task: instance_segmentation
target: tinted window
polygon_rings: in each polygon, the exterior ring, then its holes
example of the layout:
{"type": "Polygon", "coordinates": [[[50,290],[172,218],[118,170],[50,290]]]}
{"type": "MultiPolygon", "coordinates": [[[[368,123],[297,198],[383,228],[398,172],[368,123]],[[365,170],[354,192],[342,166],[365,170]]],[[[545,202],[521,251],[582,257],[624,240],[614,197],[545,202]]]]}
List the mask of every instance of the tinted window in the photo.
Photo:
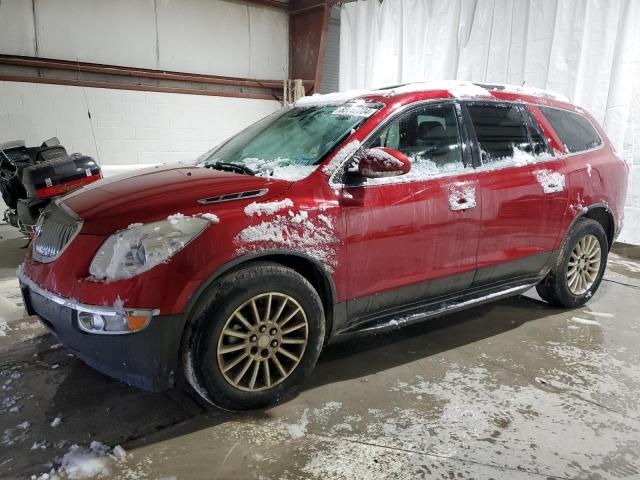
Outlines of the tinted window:
{"type": "Polygon", "coordinates": [[[522,111],[533,148],[533,152],[535,155],[552,154],[552,152],[545,138],[543,131],[537,121],[528,109],[524,108],[522,111]]]}
{"type": "Polygon", "coordinates": [[[583,117],[574,113],[554,108],[544,107],[540,108],[565,146],[568,152],[573,153],[588,150],[601,145],[602,141],[598,134],[588,121],[583,117]]]}
{"type": "Polygon", "coordinates": [[[385,128],[380,135],[375,138],[369,147],[389,147],[400,151],[409,157],[412,161],[412,169],[409,175],[413,177],[426,177],[444,173],[453,172],[464,169],[461,141],[454,104],[426,106],[412,111],[405,114],[385,128]]]}
{"type": "Polygon", "coordinates": [[[513,157],[516,150],[525,151],[531,150],[528,134],[521,114],[517,106],[511,105],[486,105],[470,104],[468,108],[475,130],[481,153],[483,163],[488,163],[513,157]]]}

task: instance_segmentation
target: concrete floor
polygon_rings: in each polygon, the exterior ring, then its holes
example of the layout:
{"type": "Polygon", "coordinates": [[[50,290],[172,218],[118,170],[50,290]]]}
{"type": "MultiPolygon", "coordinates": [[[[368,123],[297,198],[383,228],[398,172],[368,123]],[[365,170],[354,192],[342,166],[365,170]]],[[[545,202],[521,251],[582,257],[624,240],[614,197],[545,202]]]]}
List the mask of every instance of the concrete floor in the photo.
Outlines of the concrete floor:
{"type": "MultiPolygon", "coordinates": [[[[176,392],[153,394],[134,389],[97,373],[72,356],[32,318],[14,316],[0,325],[0,478],[21,478],[50,471],[72,444],[87,446],[95,439],[111,447],[120,444],[127,450],[126,458],[104,460],[115,479],[318,478],[386,478],[527,479],[544,478],[599,479],[640,478],[640,250],[618,248],[611,258],[605,281],[586,307],[567,312],[549,307],[531,294],[487,305],[392,333],[332,346],[323,353],[315,372],[295,399],[275,408],[243,414],[205,411],[187,395],[176,392]],[[57,427],[50,426],[56,416],[62,420],[57,427]]],[[[23,254],[23,241],[1,226],[0,234],[9,237],[0,243],[0,294],[18,303],[14,271],[23,254]]]]}

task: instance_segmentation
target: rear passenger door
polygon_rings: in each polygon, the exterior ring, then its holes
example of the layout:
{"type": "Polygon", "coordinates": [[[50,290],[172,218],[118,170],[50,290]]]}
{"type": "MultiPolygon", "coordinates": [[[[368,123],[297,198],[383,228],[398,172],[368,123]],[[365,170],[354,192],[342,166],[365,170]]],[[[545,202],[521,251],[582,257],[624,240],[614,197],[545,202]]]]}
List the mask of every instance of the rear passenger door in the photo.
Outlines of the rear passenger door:
{"type": "Polygon", "coordinates": [[[480,234],[477,258],[477,270],[472,287],[490,286],[501,283],[516,283],[539,275],[549,260],[553,251],[562,228],[568,197],[565,181],[563,160],[554,156],[538,125],[525,105],[496,102],[486,103],[470,102],[465,104],[465,113],[475,140],[475,154],[482,209],[480,234]]]}

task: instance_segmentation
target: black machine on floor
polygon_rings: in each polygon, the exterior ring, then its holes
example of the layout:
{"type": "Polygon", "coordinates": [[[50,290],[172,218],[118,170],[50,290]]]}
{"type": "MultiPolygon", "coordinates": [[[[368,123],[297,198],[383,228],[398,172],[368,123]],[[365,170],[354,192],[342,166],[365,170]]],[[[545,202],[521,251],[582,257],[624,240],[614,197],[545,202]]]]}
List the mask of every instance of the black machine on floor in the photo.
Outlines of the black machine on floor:
{"type": "Polygon", "coordinates": [[[14,141],[0,144],[0,189],[4,201],[8,207],[4,213],[4,220],[26,234],[32,234],[40,213],[54,198],[102,178],[100,167],[93,158],[77,153],[69,155],[56,137],[46,140],[40,147],[26,147],[24,141],[14,141]]]}

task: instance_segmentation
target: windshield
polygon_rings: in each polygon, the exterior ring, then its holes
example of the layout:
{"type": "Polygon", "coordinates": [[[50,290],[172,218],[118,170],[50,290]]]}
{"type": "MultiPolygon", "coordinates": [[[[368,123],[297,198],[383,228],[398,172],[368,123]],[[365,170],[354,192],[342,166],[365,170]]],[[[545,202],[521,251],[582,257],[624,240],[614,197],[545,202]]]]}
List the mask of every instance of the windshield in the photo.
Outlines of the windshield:
{"type": "Polygon", "coordinates": [[[233,137],[226,142],[201,156],[196,162],[199,166],[234,169],[257,175],[293,180],[304,178],[312,172],[325,155],[352,131],[379,109],[381,105],[366,103],[360,100],[338,106],[332,105],[297,106],[285,108],[257,122],[233,137]]]}

